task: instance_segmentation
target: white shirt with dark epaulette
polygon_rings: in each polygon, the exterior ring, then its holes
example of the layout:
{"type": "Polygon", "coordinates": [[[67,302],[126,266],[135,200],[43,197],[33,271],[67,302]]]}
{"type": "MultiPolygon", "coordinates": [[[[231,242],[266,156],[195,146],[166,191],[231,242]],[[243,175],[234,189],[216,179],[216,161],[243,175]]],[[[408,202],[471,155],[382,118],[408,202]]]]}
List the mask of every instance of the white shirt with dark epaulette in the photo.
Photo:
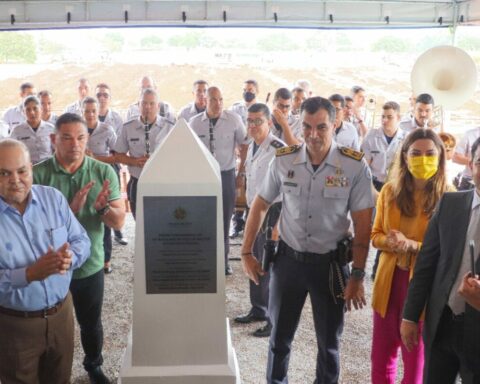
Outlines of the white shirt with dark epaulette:
{"type": "Polygon", "coordinates": [[[246,185],[246,191],[247,205],[250,207],[254,199],[265,179],[270,162],[274,158],[277,149],[287,145],[270,132],[264,140],[259,146],[254,155],[253,152],[255,144],[253,140],[249,145],[245,165],[245,172],[247,180],[246,185]]]}
{"type": "Polygon", "coordinates": [[[22,105],[18,105],[16,106],[11,107],[5,111],[3,118],[4,123],[9,126],[8,127],[8,132],[11,133],[13,129],[14,128],[18,125],[25,122],[26,118],[23,112],[23,107],[22,105]]]}
{"type": "MultiPolygon", "coordinates": [[[[214,155],[220,166],[221,171],[227,171],[235,168],[236,162],[235,150],[238,145],[248,145],[250,140],[247,137],[246,129],[240,117],[234,112],[227,110],[223,110],[213,129],[215,146],[215,151],[214,155]]],[[[207,148],[210,149],[210,136],[209,134],[210,122],[206,112],[204,112],[195,116],[190,120],[189,124],[207,148]]]]}
{"type": "MultiPolygon", "coordinates": [[[[136,119],[126,122],[123,127],[114,147],[114,152],[128,154],[132,157],[138,158],[146,155],[146,144],[145,125],[138,116],[136,119]]],[[[162,117],[158,116],[156,120],[149,132],[150,154],[152,154],[161,141],[170,131],[173,126],[173,124],[162,117]]],[[[128,168],[130,174],[134,177],[139,178],[142,170],[142,167],[130,166],[129,164],[128,168]]]]}
{"type": "Polygon", "coordinates": [[[300,252],[309,252],[323,254],[337,248],[337,242],[346,236],[350,228],[349,212],[354,212],[374,207],[372,188],[371,173],[362,153],[348,148],[339,148],[333,140],[330,149],[324,161],[315,171],[308,156],[305,144],[277,149],[277,155],[271,164],[265,181],[258,194],[266,201],[272,203],[281,194],[282,208],[279,225],[280,237],[293,249],[300,252]]]}
{"type": "Polygon", "coordinates": [[[369,130],[362,143],[361,148],[365,154],[365,158],[371,169],[373,177],[380,182],[386,182],[387,174],[395,158],[397,153],[401,146],[406,135],[405,131],[399,128],[389,145],[382,128],[369,130]]]}
{"type": "Polygon", "coordinates": [[[117,136],[114,129],[111,125],[100,122],[97,122],[97,126],[90,135],[87,144],[87,148],[96,156],[109,156],[114,150],[115,144],[117,140],[117,136]]]}
{"type": "Polygon", "coordinates": [[[110,109],[108,109],[107,113],[103,122],[104,123],[108,125],[112,126],[117,136],[117,138],[120,134],[121,130],[123,126],[123,121],[119,113],[110,109]]]}
{"type": "MultiPolygon", "coordinates": [[[[158,115],[168,120],[174,125],[176,121],[176,118],[174,109],[170,103],[163,101],[159,102],[159,111],[158,115]]],[[[140,116],[140,109],[139,102],[130,105],[127,111],[125,121],[130,121],[140,116]]]]}
{"type": "Polygon", "coordinates": [[[27,147],[29,151],[32,163],[34,164],[51,157],[53,153],[53,149],[50,136],[54,131],[54,126],[47,122],[42,121],[36,131],[26,122],[23,123],[16,126],[11,133],[10,137],[24,143],[27,147]]]}
{"type": "Polygon", "coordinates": [[[81,100],[77,100],[77,101],[73,103],[66,106],[64,112],[65,113],[71,113],[76,114],[83,117],[82,115],[82,111],[81,100]]]}
{"type": "MultiPolygon", "coordinates": [[[[303,141],[302,133],[303,129],[302,125],[303,121],[301,118],[298,118],[293,115],[289,114],[287,121],[291,131],[292,131],[293,136],[299,140],[303,141]]],[[[271,129],[273,134],[277,137],[282,140],[285,140],[285,136],[283,130],[282,131],[278,130],[274,124],[271,129]]]]}
{"type": "Polygon", "coordinates": [[[190,119],[200,113],[202,113],[197,111],[197,110],[194,102],[191,102],[183,107],[180,111],[178,115],[178,119],[182,118],[189,122],[190,119]]]}

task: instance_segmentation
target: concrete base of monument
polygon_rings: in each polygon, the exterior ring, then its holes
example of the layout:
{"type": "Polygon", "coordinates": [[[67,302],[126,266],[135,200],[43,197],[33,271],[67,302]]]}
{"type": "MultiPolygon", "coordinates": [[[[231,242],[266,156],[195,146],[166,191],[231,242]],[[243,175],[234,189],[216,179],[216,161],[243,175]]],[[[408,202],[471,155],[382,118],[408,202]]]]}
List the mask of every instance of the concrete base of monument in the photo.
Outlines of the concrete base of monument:
{"type": "Polygon", "coordinates": [[[238,362],[235,351],[231,342],[231,335],[228,318],[226,323],[227,331],[227,347],[228,355],[226,358],[226,364],[198,365],[166,366],[132,366],[132,334],[130,333],[123,363],[120,371],[119,384],[241,384],[238,362]]]}

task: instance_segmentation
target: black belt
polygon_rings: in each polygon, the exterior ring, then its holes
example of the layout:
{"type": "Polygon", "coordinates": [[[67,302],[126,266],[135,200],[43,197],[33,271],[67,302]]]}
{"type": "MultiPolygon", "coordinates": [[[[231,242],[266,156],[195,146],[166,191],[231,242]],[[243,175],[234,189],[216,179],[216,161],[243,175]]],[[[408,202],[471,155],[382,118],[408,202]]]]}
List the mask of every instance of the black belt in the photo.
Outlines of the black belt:
{"type": "Polygon", "coordinates": [[[0,313],[11,316],[25,318],[45,318],[53,315],[59,312],[65,301],[65,298],[53,306],[46,309],[34,311],[22,311],[14,310],[9,308],[1,307],[0,305],[0,313]]]}
{"type": "Polygon", "coordinates": [[[285,253],[289,257],[299,262],[309,264],[324,264],[328,263],[333,260],[337,257],[337,250],[330,251],[326,253],[322,254],[307,252],[300,252],[295,250],[289,246],[284,242],[280,239],[279,246],[279,253],[285,253]]]}

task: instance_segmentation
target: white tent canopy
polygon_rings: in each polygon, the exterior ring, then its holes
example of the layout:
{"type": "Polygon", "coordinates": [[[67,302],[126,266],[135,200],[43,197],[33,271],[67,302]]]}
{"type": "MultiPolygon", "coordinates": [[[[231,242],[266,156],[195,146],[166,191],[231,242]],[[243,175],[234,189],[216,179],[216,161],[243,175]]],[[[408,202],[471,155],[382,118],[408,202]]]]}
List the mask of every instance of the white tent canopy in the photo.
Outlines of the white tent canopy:
{"type": "Polygon", "coordinates": [[[40,0],[14,1],[0,1],[0,30],[25,29],[93,27],[108,26],[116,27],[155,26],[170,26],[279,27],[318,28],[368,28],[429,27],[467,25],[480,25],[480,0],[360,0],[262,1],[258,0],[244,1],[232,0],[228,1],[136,0],[76,0],[72,1],[50,0],[40,0]]]}

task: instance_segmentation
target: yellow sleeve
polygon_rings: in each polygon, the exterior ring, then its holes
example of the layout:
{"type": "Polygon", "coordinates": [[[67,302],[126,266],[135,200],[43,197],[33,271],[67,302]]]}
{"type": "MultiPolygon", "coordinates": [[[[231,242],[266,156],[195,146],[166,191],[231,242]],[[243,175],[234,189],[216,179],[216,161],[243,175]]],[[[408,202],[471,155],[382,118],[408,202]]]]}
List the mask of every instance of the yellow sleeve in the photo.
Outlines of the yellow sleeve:
{"type": "Polygon", "coordinates": [[[384,215],[386,214],[385,210],[389,208],[388,207],[389,193],[390,188],[386,184],[382,189],[378,197],[376,205],[376,209],[375,218],[372,229],[371,236],[372,243],[374,247],[378,249],[383,250],[389,251],[389,247],[387,245],[387,236],[388,228],[384,228],[384,215]]]}

